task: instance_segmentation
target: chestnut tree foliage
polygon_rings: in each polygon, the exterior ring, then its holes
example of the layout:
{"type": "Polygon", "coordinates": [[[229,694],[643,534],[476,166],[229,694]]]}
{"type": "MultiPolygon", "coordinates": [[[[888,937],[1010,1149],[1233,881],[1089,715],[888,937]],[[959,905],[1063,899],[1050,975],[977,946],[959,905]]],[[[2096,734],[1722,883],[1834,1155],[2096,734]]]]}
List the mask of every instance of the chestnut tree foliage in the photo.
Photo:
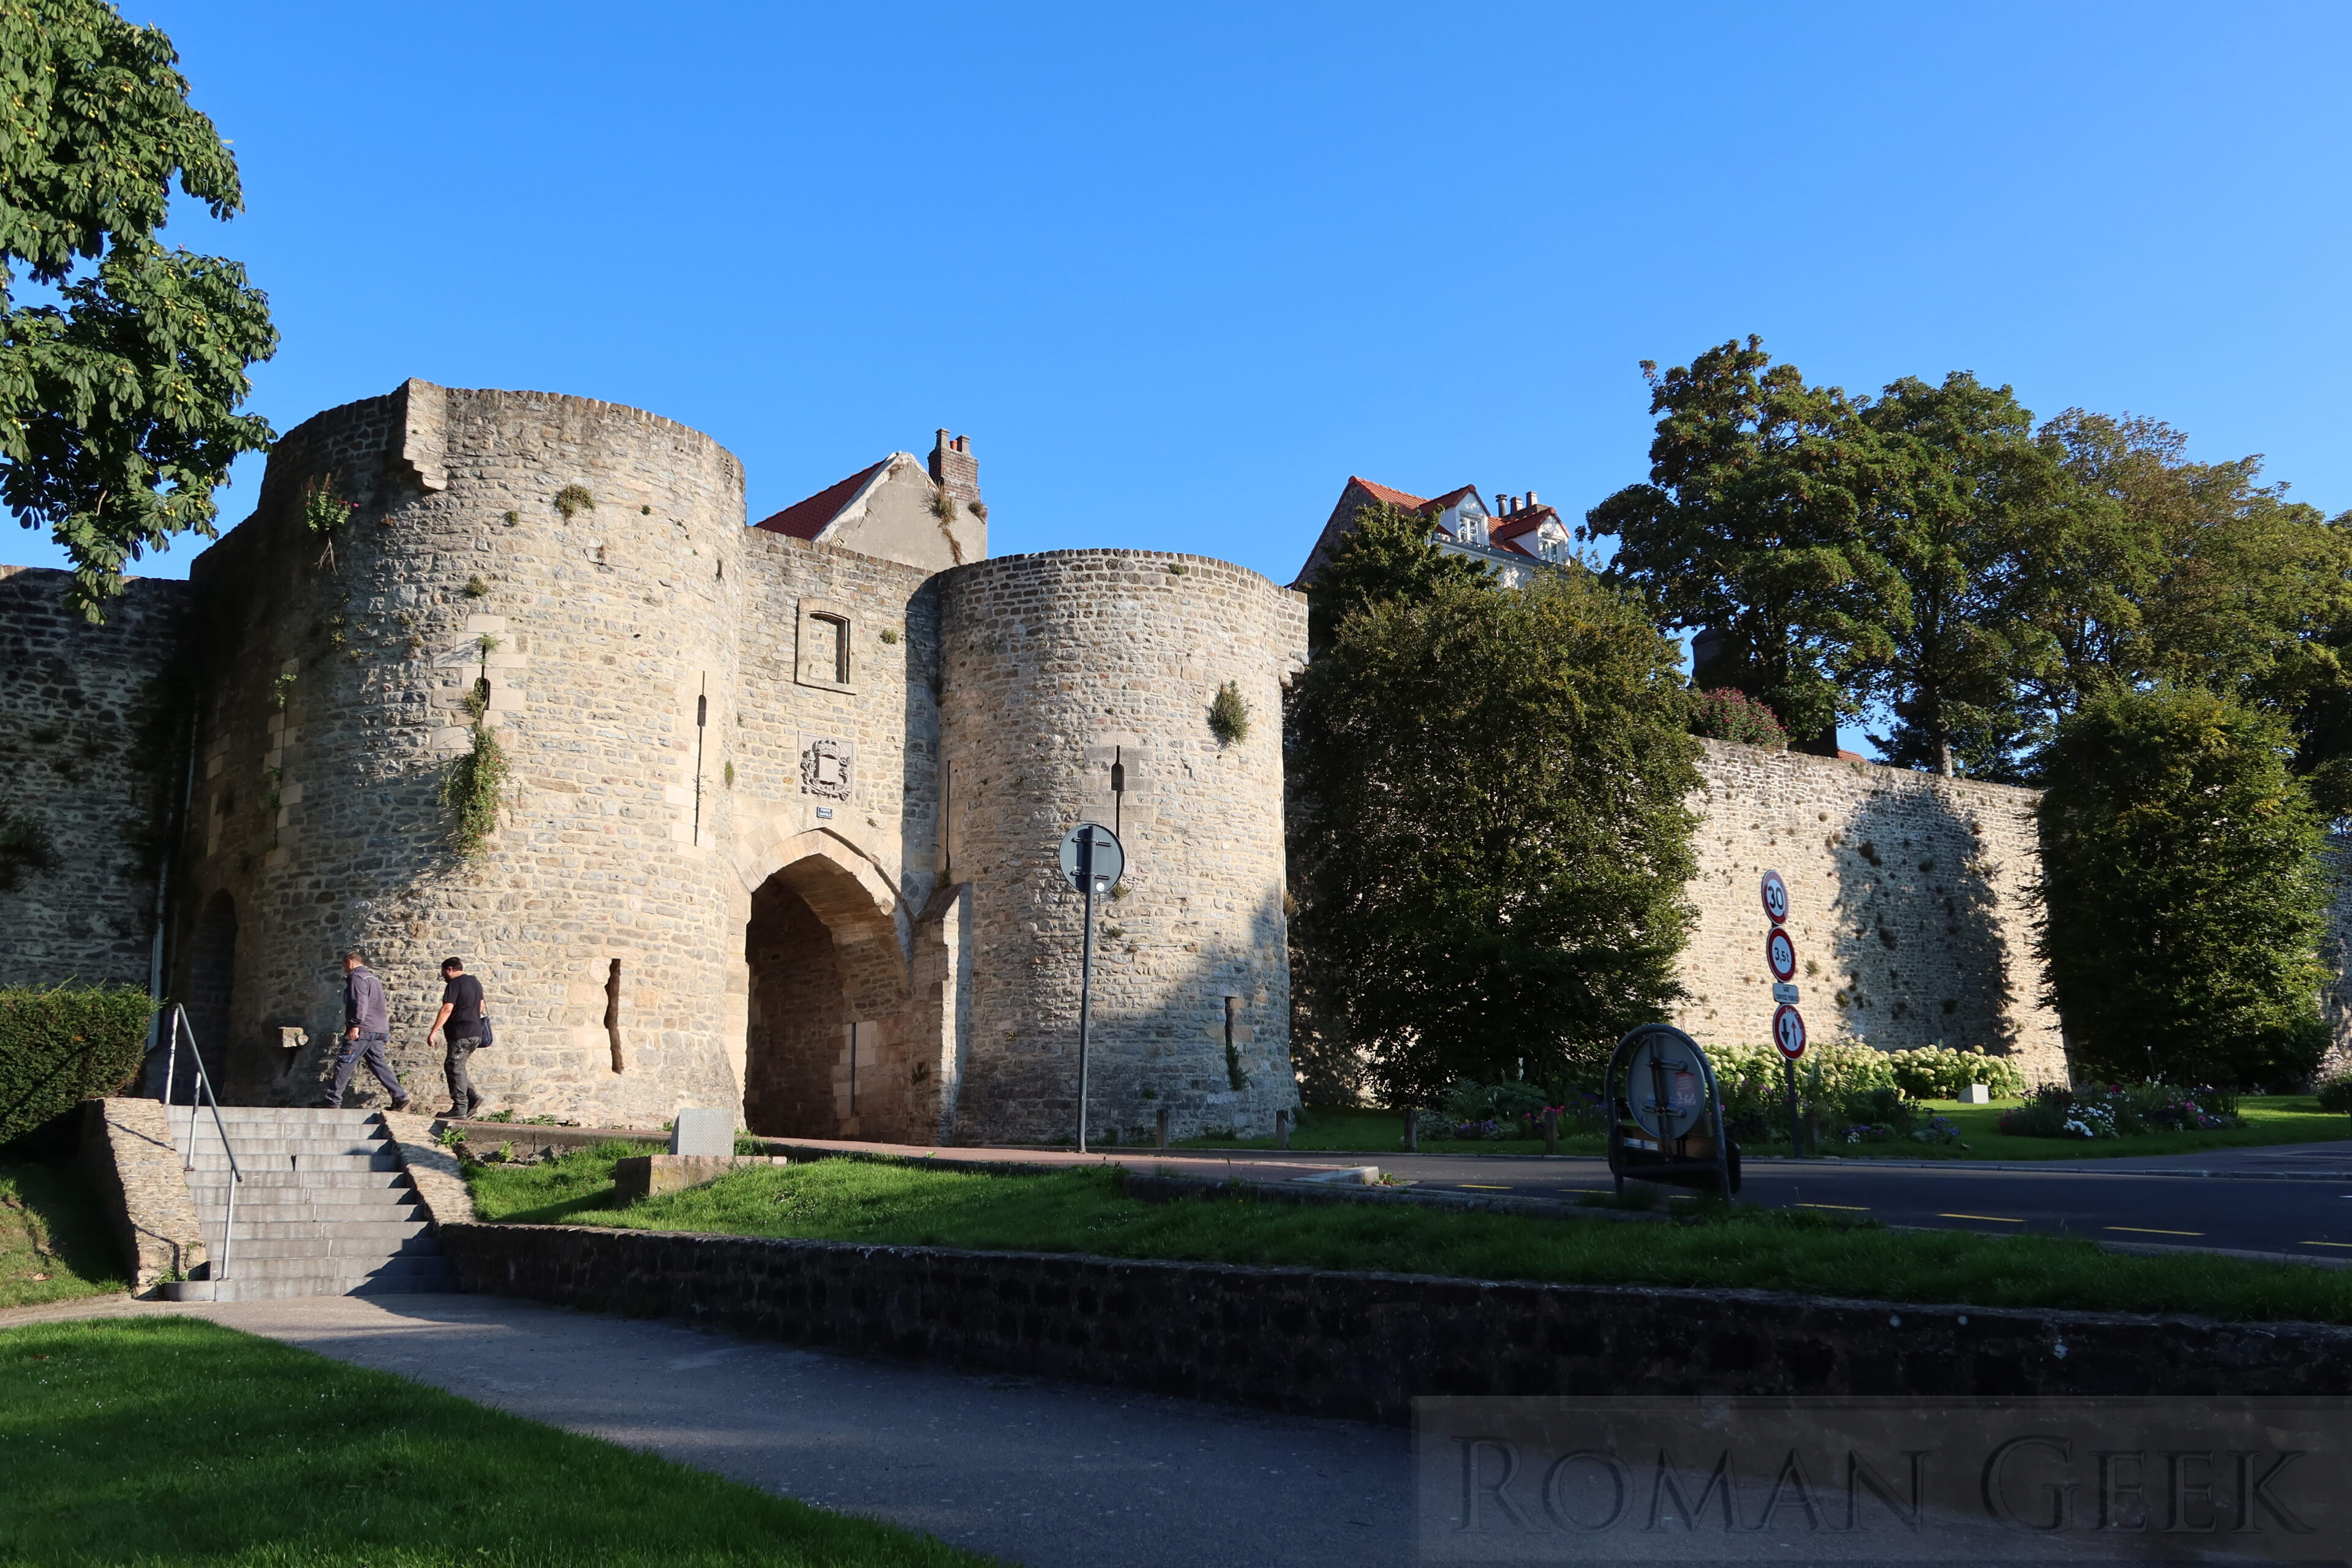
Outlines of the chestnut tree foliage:
{"type": "Polygon", "coordinates": [[[171,40],[156,27],[131,26],[100,0],[0,0],[0,500],[26,527],[47,527],[74,563],[68,600],[94,621],[122,585],[124,565],[183,531],[213,532],[215,490],[236,455],[266,448],[273,435],[262,418],[236,411],[250,389],[246,369],[276,349],[266,300],[236,262],[161,245],[172,184],[222,219],[242,207],[236,163],[208,118],[191,107],[171,40]]]}
{"type": "Polygon", "coordinates": [[[1511,591],[1435,569],[1419,586],[1375,596],[1337,622],[1329,643],[1294,685],[1289,728],[1297,942],[1313,1001],[1313,1050],[1343,1047],[1366,1064],[1371,1089],[1395,1100],[1431,1104],[1455,1079],[1553,1082],[1594,1072],[1624,1030],[1659,1016],[1676,992],[1673,968],[1691,916],[1682,893],[1693,865],[1688,797],[1699,783],[1675,644],[1654,628],[1637,599],[1572,566],[1511,591]]]}

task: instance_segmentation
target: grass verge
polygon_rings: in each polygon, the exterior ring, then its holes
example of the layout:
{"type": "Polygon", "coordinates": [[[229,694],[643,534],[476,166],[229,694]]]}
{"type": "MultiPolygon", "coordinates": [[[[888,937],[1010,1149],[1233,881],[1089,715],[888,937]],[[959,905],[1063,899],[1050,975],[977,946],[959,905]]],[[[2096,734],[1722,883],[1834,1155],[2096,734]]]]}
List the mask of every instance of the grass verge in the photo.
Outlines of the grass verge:
{"type": "Polygon", "coordinates": [[[0,1331],[0,1478],[9,1505],[0,1562],[58,1565],[151,1563],[362,1568],[707,1568],[783,1564],[974,1568],[987,1561],[875,1521],[832,1514],[649,1456],[497,1412],[387,1373],[361,1369],[197,1320],[92,1321],[0,1331]]]}
{"type": "MultiPolygon", "coordinates": [[[[2021,1102],[2011,1100],[1987,1106],[1964,1106],[1948,1100],[1923,1102],[1958,1127],[1967,1149],[1907,1142],[1828,1145],[1824,1152],[1857,1159],[1972,1160],[2007,1162],[2146,1157],[2284,1143],[2352,1139],[2352,1117],[2321,1111],[2314,1096],[2248,1097],[2240,1102],[2246,1127],[2092,1141],[2006,1136],[1998,1131],[1999,1116],[2021,1102]]],[[[1307,1110],[1290,1142],[1293,1152],[1388,1153],[1402,1152],[1401,1111],[1317,1108],[1307,1110]]],[[[1486,1142],[1423,1141],[1421,1153],[1541,1155],[1546,1150],[1540,1138],[1486,1142]]],[[[1208,1150],[1271,1149],[1272,1139],[1222,1137],[1184,1141],[1174,1147],[1208,1150]]],[[[1562,1154],[1601,1155],[1606,1152],[1601,1134],[1564,1135],[1559,1142],[1562,1154]]],[[[1742,1140],[1743,1147],[1757,1155],[1787,1152],[1784,1128],[1778,1142],[1742,1140]]]]}
{"type": "Polygon", "coordinates": [[[1670,1225],[1634,1225],[1360,1205],[1310,1206],[1231,1198],[1149,1204],[1124,1195],[1117,1172],[1089,1169],[1047,1174],[991,1175],[845,1159],[749,1170],[703,1186],[617,1209],[612,1205],[611,1165],[629,1146],[609,1145],[543,1165],[477,1171],[472,1188],[481,1218],[513,1223],[557,1223],[857,1242],[1057,1252],[1538,1281],[1768,1289],[1866,1299],[2012,1307],[2192,1312],[2227,1319],[2352,1322],[2352,1271],[2185,1253],[2161,1258],[2118,1255],[2066,1237],[1900,1231],[1817,1213],[1693,1204],[1670,1225]]]}
{"type": "Polygon", "coordinates": [[[51,1163],[0,1163],[0,1308],[28,1306],[126,1290],[130,1284],[115,1242],[81,1174],[69,1164],[51,1163]]]}

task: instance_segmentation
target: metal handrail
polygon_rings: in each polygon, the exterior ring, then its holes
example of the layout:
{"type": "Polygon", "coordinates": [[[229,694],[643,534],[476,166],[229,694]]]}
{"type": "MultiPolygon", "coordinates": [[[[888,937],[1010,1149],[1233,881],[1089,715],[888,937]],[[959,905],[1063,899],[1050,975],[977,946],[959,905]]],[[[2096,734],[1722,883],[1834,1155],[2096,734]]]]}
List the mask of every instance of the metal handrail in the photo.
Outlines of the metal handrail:
{"type": "Polygon", "coordinates": [[[182,1005],[174,1004],[165,1079],[162,1100],[168,1118],[175,1079],[177,1049],[182,1034],[186,1034],[194,1064],[184,1173],[194,1172],[197,1106],[207,1101],[232,1174],[226,1202],[221,1257],[210,1278],[215,1282],[227,1279],[234,1236],[235,1210],[237,1193],[243,1179],[241,1167],[226,1131],[219,1103],[182,1005]]]}

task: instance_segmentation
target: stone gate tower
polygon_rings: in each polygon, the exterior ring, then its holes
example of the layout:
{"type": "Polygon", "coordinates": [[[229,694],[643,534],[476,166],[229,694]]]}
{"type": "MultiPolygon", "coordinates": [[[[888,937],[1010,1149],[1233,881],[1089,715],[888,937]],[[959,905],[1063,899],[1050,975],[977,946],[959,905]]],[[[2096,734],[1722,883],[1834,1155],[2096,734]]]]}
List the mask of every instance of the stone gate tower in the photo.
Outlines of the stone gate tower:
{"type": "Polygon", "coordinates": [[[418,382],[316,416],[278,443],[255,512],[194,563],[187,617],[202,691],[166,970],[244,1100],[309,1098],[340,1016],[340,952],[362,948],[393,993],[395,1062],[421,1096],[438,1082],[425,1043],[442,956],[459,954],[484,981],[499,1040],[474,1069],[495,1103],[602,1124],[657,1124],[681,1106],[740,1106],[755,1131],[931,1142],[1057,1139],[1075,1129],[1077,902],[1054,873],[1059,837],[1081,818],[1117,822],[1133,869],[1101,916],[1094,1124],[1263,1132],[1297,1096],[1288,1059],[1279,705],[1281,683],[1305,657],[1304,599],[1223,562],[1119,550],[987,559],[976,460],[945,432],[929,467],[887,458],[805,525],[745,527],[741,466],[705,436],[641,411],[555,395],[449,389],[418,382]],[[450,779],[479,732],[506,761],[495,830],[472,859],[453,847],[450,779]],[[1208,712],[1229,682],[1252,717],[1244,734],[1220,738],[1208,712]],[[347,521],[316,533],[317,496],[352,502],[347,521]]]}

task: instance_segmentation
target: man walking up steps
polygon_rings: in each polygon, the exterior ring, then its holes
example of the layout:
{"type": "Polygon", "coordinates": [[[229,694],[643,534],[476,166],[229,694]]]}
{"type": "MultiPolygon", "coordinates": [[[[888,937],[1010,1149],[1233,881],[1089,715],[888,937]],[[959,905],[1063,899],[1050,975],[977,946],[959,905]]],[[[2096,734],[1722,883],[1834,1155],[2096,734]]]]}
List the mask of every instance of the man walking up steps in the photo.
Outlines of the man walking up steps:
{"type": "Polygon", "coordinates": [[[391,1097],[391,1110],[404,1110],[410,1102],[388,1060],[388,1000],[380,978],[367,967],[362,954],[354,950],[346,953],[343,962],[346,977],[346,1018],[343,1042],[329,1093],[320,1102],[326,1108],[340,1109],[358,1065],[363,1061],[391,1097]]]}
{"type": "Polygon", "coordinates": [[[441,967],[445,988],[440,1009],[427,1037],[428,1048],[436,1032],[446,1039],[446,1072],[452,1102],[446,1115],[453,1119],[470,1118],[480,1108],[484,1098],[471,1089],[468,1073],[469,1059],[474,1050],[488,1043],[488,1031],[483,1014],[484,994],[480,981],[464,973],[463,962],[456,956],[446,959],[441,967]]]}

